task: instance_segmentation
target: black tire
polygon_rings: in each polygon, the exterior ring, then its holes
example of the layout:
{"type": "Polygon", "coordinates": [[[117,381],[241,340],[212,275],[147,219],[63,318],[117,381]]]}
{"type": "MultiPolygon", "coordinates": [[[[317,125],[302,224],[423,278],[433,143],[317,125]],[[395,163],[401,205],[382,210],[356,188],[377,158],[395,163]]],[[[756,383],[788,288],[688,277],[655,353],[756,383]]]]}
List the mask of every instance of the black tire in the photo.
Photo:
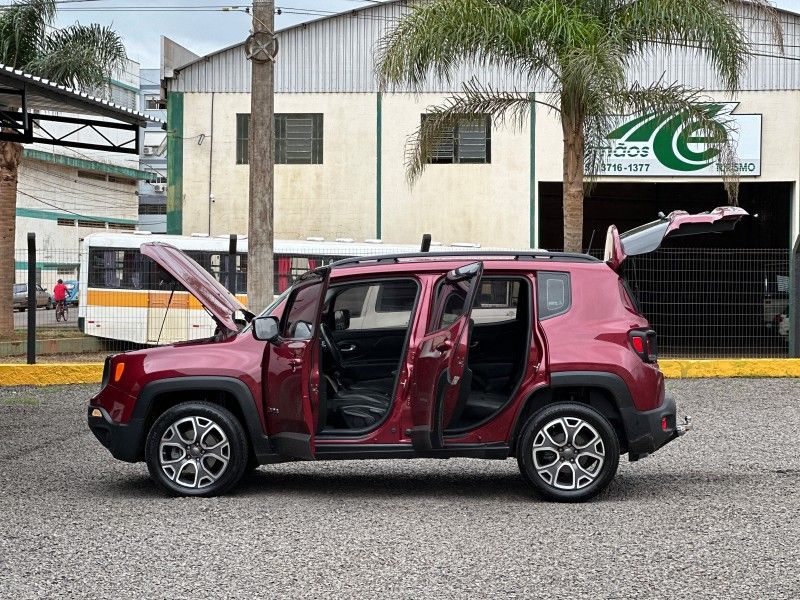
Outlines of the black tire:
{"type": "Polygon", "coordinates": [[[237,418],[228,410],[212,403],[201,401],[193,401],[179,404],[169,409],[155,421],[148,432],[145,449],[145,459],[152,479],[169,494],[177,496],[197,496],[206,497],[224,494],[236,486],[241,480],[248,464],[249,444],[245,433],[237,418]],[[218,449],[220,444],[227,443],[227,462],[216,474],[217,478],[206,484],[201,483],[203,479],[211,479],[216,467],[222,465],[223,461],[214,457],[212,448],[207,456],[197,440],[197,425],[190,423],[193,419],[200,419],[196,423],[211,422],[217,429],[208,429],[201,431],[199,438],[213,445],[215,441],[222,440],[213,447],[218,449]],[[162,451],[171,452],[181,450],[180,446],[184,446],[178,473],[169,464],[161,466],[162,451]],[[195,435],[193,444],[187,444],[183,438],[175,438],[177,426],[184,429],[188,440],[191,433],[187,433],[190,426],[195,435]],[[196,484],[189,485],[188,479],[192,475],[196,484]],[[174,474],[171,479],[166,470],[172,470],[174,474]],[[199,446],[194,448],[189,451],[189,446],[199,446]]]}
{"type": "Polygon", "coordinates": [[[605,489],[614,477],[618,468],[620,453],[619,441],[613,427],[603,415],[589,406],[575,403],[559,403],[544,408],[532,416],[521,430],[517,450],[518,465],[523,476],[541,498],[563,502],[580,502],[590,499],[605,489]],[[536,444],[536,463],[534,459],[534,444],[536,444]]]}

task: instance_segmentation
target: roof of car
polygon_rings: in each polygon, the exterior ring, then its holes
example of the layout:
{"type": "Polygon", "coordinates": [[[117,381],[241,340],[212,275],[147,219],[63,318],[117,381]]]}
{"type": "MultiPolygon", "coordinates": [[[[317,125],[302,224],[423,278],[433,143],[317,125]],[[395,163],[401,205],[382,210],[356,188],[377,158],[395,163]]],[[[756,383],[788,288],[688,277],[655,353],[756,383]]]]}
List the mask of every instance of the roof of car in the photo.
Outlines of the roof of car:
{"type": "Polygon", "coordinates": [[[393,254],[364,256],[349,258],[334,262],[329,266],[333,269],[387,265],[410,264],[450,262],[461,260],[480,260],[499,261],[512,263],[517,261],[524,262],[592,263],[601,263],[599,259],[588,254],[561,252],[535,251],[482,251],[476,250],[461,252],[425,252],[402,254],[393,254]]]}

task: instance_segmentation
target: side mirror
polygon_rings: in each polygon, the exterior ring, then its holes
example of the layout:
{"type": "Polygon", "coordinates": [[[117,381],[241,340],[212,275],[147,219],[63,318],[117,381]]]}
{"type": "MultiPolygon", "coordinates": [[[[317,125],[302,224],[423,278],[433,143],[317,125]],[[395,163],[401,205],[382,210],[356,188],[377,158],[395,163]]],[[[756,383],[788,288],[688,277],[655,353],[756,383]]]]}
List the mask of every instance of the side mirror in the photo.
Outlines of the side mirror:
{"type": "Polygon", "coordinates": [[[346,309],[339,309],[334,312],[334,326],[336,331],[340,331],[349,329],[350,325],[351,314],[350,310],[346,309]]]}
{"type": "Polygon", "coordinates": [[[277,318],[272,316],[257,317],[253,322],[253,334],[256,339],[262,341],[266,341],[272,343],[276,343],[279,338],[279,322],[277,318]]]}

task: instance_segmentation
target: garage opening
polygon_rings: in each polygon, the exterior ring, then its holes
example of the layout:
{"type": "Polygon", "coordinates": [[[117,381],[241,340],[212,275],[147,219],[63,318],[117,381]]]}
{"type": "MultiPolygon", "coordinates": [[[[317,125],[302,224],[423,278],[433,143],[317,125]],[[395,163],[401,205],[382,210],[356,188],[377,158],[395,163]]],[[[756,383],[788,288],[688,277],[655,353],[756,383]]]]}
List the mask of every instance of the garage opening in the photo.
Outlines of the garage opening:
{"type": "MultiPolygon", "coordinates": [[[[788,288],[792,182],[746,183],[740,185],[739,205],[755,217],[743,219],[732,232],[667,239],[659,251],[627,261],[625,276],[639,298],[642,310],[658,333],[661,355],[677,357],[783,357],[788,353],[788,288]]],[[[668,213],[674,210],[701,212],[729,203],[722,183],[600,183],[585,201],[584,230],[584,248],[601,257],[608,225],[615,224],[622,232],[657,218],[659,212],[668,213]]],[[[549,249],[560,249],[563,245],[561,183],[540,183],[540,246],[549,249]]]]}

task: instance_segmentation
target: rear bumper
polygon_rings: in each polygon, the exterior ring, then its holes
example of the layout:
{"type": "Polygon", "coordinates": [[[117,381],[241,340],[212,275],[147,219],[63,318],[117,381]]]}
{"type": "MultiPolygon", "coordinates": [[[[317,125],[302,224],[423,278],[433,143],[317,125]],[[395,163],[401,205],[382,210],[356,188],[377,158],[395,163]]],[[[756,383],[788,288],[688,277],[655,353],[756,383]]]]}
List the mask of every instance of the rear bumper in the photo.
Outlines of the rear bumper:
{"type": "Polygon", "coordinates": [[[679,424],[677,418],[677,410],[675,400],[667,395],[659,408],[649,411],[628,410],[624,416],[626,433],[628,438],[628,452],[630,461],[634,461],[644,457],[654,452],[676,438],[681,436],[692,428],[690,420],[679,424]]]}
{"type": "Polygon", "coordinates": [[[137,462],[142,460],[143,449],[142,445],[144,425],[144,420],[133,418],[126,424],[118,423],[112,420],[108,413],[104,408],[97,406],[89,406],[87,410],[87,416],[89,428],[101,444],[108,449],[115,458],[127,462],[137,462]]]}

